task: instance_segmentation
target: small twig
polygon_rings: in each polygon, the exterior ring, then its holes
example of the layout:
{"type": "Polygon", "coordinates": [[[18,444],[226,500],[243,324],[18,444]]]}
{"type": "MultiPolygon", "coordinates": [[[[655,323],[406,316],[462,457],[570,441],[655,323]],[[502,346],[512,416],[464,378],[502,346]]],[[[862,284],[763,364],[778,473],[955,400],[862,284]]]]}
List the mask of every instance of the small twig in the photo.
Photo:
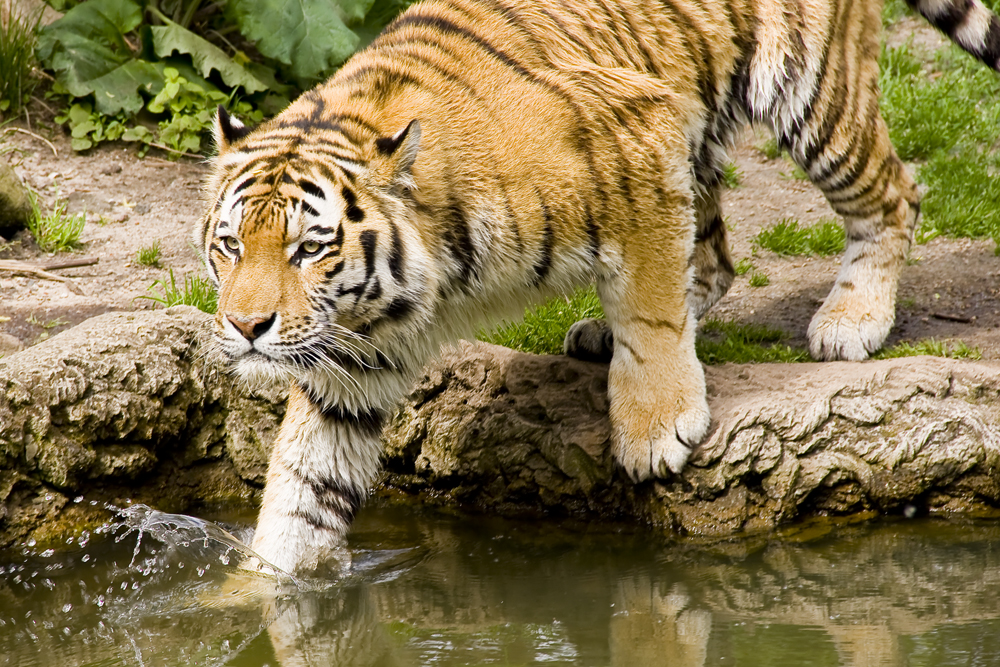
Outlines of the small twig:
{"type": "Polygon", "coordinates": [[[45,263],[36,266],[46,271],[49,271],[68,268],[74,268],[94,265],[99,263],[99,258],[93,257],[83,257],[83,258],[45,263]]]}
{"type": "Polygon", "coordinates": [[[12,132],[21,132],[37,139],[47,144],[53,152],[56,157],[58,157],[58,152],[55,146],[48,140],[31,131],[16,127],[4,129],[4,134],[12,132]]]}
{"type": "Polygon", "coordinates": [[[6,271],[16,274],[25,274],[40,278],[59,282],[64,284],[73,292],[78,295],[83,295],[82,291],[74,281],[68,278],[51,273],[42,268],[27,263],[14,260],[0,260],[0,271],[6,271]]]}
{"type": "Polygon", "coordinates": [[[932,317],[936,319],[960,323],[972,323],[975,318],[963,316],[940,313],[932,313],[932,317]]]}

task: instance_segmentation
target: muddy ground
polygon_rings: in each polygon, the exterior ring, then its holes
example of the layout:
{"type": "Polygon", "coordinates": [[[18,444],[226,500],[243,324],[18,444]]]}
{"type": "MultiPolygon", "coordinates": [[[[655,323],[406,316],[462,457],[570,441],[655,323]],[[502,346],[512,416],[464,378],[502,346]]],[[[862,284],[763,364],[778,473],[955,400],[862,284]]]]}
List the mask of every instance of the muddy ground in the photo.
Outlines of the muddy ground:
{"type": "MultiPolygon", "coordinates": [[[[79,295],[62,283],[0,272],[0,330],[27,346],[102,312],[159,307],[141,296],[171,268],[180,283],[187,274],[204,275],[190,233],[203,208],[201,185],[209,169],[205,163],[190,159],[166,160],[161,153],[139,158],[134,146],[119,143],[80,154],[72,152],[65,132],[51,122],[51,112],[34,104],[28,120],[6,126],[0,137],[0,154],[49,205],[58,198],[68,200],[70,212],[86,211],[88,221],[82,236],[83,247],[73,255],[100,259],[96,265],[59,271],[77,284],[79,295]],[[162,250],[159,268],[138,265],[137,250],[159,240],[162,250]]],[[[994,242],[939,238],[914,247],[900,283],[896,323],[888,343],[929,338],[955,339],[980,348],[984,358],[1000,358],[1000,259],[994,255],[994,242]]],[[[749,129],[732,154],[741,174],[741,185],[725,194],[724,211],[728,217],[734,261],[753,254],[752,237],[782,218],[794,218],[807,225],[835,215],[813,185],[794,178],[792,165],[784,159],[768,159],[758,148],[768,135],[749,129]]],[[[771,279],[767,287],[749,287],[747,275],[737,277],[732,289],[708,314],[712,317],[764,324],[787,331],[792,345],[805,346],[808,322],[833,283],[840,257],[783,257],[757,249],[752,262],[771,279]]],[[[0,259],[55,260],[39,252],[29,236],[21,235],[2,247],[0,259]]],[[[913,19],[904,19],[892,41],[915,32],[917,40],[933,45],[941,40],[913,19]]]]}

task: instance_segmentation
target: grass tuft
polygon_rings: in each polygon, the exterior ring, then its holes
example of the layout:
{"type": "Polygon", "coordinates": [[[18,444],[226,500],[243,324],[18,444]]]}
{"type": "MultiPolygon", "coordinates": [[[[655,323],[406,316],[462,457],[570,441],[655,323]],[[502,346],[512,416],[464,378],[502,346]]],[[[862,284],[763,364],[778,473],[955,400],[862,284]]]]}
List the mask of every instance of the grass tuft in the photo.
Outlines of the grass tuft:
{"type": "Polygon", "coordinates": [[[743,178],[743,173],[734,162],[727,162],[723,167],[723,184],[729,189],[736,189],[741,185],[743,178]]]}
{"type": "Polygon", "coordinates": [[[751,274],[748,283],[751,287],[764,287],[770,285],[770,279],[766,274],[760,271],[754,270],[751,274]]]}
{"type": "Polygon", "coordinates": [[[158,267],[160,262],[161,252],[161,245],[158,239],[149,245],[141,247],[137,252],[137,261],[140,265],[152,267],[158,267]]]}
{"type": "Polygon", "coordinates": [[[997,239],[1000,235],[1000,156],[986,154],[980,150],[969,148],[954,154],[942,152],[935,153],[918,171],[918,178],[927,185],[928,191],[921,205],[922,220],[917,237],[918,242],[924,243],[939,235],[957,237],[997,239]]]}
{"type": "Polygon", "coordinates": [[[527,310],[523,320],[519,322],[504,322],[492,331],[481,330],[477,336],[480,340],[514,349],[537,354],[561,354],[565,335],[571,325],[580,319],[589,318],[603,318],[603,311],[595,289],[580,289],[568,298],[555,298],[540,306],[527,310]]]}
{"type": "Polygon", "coordinates": [[[767,158],[772,160],[781,157],[783,152],[776,139],[772,137],[756,146],[759,151],[767,158]]]}
{"type": "Polygon", "coordinates": [[[36,194],[29,191],[29,197],[31,202],[32,212],[27,226],[40,249],[45,252],[62,252],[69,251],[79,248],[81,244],[79,240],[85,225],[86,214],[82,212],[74,215],[67,215],[67,201],[58,199],[48,213],[43,213],[36,194]]]}
{"type": "Polygon", "coordinates": [[[727,363],[802,362],[811,360],[806,350],[792,347],[782,343],[788,336],[784,331],[760,325],[739,323],[710,318],[704,321],[700,329],[700,334],[696,342],[696,348],[699,359],[706,364],[713,365],[727,363]]]}
{"type": "Polygon", "coordinates": [[[155,281],[147,290],[150,294],[137,297],[150,300],[161,304],[166,308],[178,305],[190,305],[210,314],[214,314],[217,309],[217,293],[215,288],[209,280],[195,276],[185,276],[183,287],[178,287],[172,268],[169,272],[169,283],[166,278],[155,281]]]}
{"type": "Polygon", "coordinates": [[[889,348],[883,349],[872,355],[871,359],[886,359],[916,356],[934,356],[958,359],[970,359],[977,360],[982,357],[979,347],[971,348],[963,341],[943,341],[930,338],[912,343],[904,341],[889,348]]]}
{"type": "Polygon", "coordinates": [[[781,255],[795,256],[804,255],[814,255],[827,256],[837,254],[844,250],[845,236],[843,228],[837,221],[826,219],[810,227],[800,227],[798,221],[786,217],[770,228],[762,230],[753,240],[754,245],[781,255]]]}
{"type": "Polygon", "coordinates": [[[734,267],[734,271],[736,275],[744,275],[756,268],[755,267],[750,258],[743,258],[736,263],[734,267]]]}
{"type": "Polygon", "coordinates": [[[0,115],[16,116],[27,101],[37,82],[32,73],[36,63],[35,54],[41,11],[33,18],[26,13],[15,9],[18,5],[7,2],[5,9],[8,15],[6,22],[0,20],[0,72],[4,72],[0,77],[0,115]]]}

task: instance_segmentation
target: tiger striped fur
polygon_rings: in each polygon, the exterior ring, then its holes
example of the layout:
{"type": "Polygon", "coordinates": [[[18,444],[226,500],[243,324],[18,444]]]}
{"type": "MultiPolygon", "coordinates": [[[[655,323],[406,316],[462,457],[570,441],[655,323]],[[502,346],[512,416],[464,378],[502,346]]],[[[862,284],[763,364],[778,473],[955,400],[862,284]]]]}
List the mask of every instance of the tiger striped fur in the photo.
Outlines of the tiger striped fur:
{"type": "MultiPolygon", "coordinates": [[[[216,130],[219,152],[208,188],[213,202],[198,232],[212,277],[219,286],[218,343],[238,376],[251,383],[277,379],[291,384],[287,414],[273,450],[254,549],[285,570],[308,569],[337,547],[378,471],[381,426],[423,366],[445,342],[472,336],[483,321],[521,314],[525,305],[595,282],[608,321],[584,321],[566,337],[570,354],[610,357],[609,392],[615,458],[636,481],[679,470],[710,427],[704,377],[694,350],[696,320],[729,288],[733,275],[720,204],[721,167],[734,133],[749,121],[765,122],[845,220],[847,247],[835,285],[809,327],[810,351],[819,359],[862,359],[881,346],[893,322],[896,285],[920,206],[916,186],[891,147],[879,110],[877,83],[881,3],[858,0],[428,0],[410,8],[327,82],[302,96],[276,118],[249,129],[220,111],[216,130]]],[[[995,69],[1000,33],[996,18],[974,0],[920,0],[918,10],[995,69]]]]}

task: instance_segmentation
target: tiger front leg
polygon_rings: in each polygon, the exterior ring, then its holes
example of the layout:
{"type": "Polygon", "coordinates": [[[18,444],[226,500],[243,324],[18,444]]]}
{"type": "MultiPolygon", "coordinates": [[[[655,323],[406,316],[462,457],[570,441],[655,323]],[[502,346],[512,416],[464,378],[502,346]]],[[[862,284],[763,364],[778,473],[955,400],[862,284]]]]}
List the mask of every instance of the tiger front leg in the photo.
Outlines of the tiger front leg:
{"type": "Polygon", "coordinates": [[[355,513],[371,487],[380,468],[381,438],[384,412],[377,408],[347,408],[338,404],[328,405],[297,383],[290,387],[287,411],[271,453],[263,501],[252,545],[254,551],[271,564],[289,573],[314,572],[319,569],[337,565],[345,556],[344,543],[355,513]]]}
{"type": "Polygon", "coordinates": [[[608,385],[614,456],[633,480],[640,481],[652,476],[664,477],[682,470],[695,446],[703,440],[708,431],[710,420],[703,369],[695,353],[696,319],[687,306],[686,294],[690,271],[681,240],[659,238],[645,244],[638,238],[625,253],[633,260],[618,277],[600,282],[598,289],[613,335],[613,355],[610,363],[608,385]],[[662,255],[657,251],[668,246],[662,255]]]}

